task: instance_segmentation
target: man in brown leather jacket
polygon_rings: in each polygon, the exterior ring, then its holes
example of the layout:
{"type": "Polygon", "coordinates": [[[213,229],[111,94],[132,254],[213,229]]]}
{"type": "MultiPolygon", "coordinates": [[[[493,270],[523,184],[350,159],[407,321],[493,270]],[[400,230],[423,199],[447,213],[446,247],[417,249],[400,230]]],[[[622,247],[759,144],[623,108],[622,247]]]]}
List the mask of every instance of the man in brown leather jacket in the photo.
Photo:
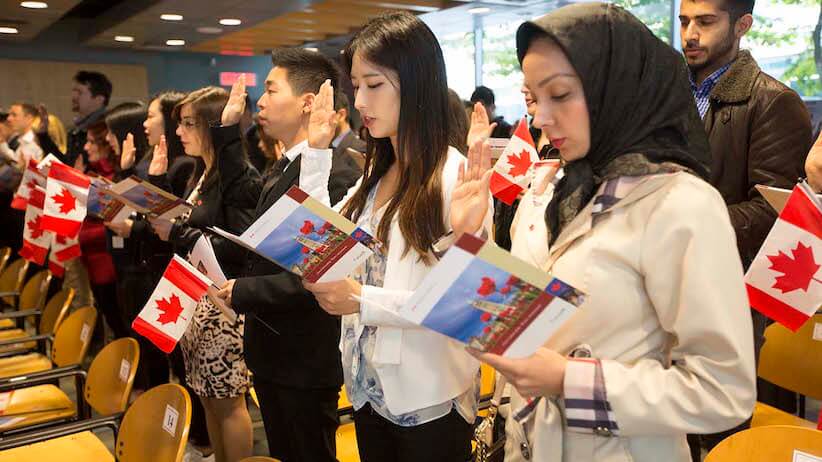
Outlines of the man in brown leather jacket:
{"type": "MultiPolygon", "coordinates": [[[[756,255],[775,221],[777,213],[754,188],[757,183],[790,189],[803,174],[804,161],[812,142],[812,130],[809,112],[801,99],[794,91],[762,71],[748,51],[740,49],[740,39],[752,28],[754,0],[680,0],[680,30],[684,55],[691,72],[692,88],[699,112],[704,121],[712,151],[711,182],[720,192],[727,205],[731,221],[737,236],[737,245],[743,264],[747,268],[756,255]]],[[[758,400],[790,410],[795,404],[792,393],[787,395],[760,381],[758,400]]],[[[756,355],[763,342],[763,332],[768,320],[757,312],[753,312],[756,355]]],[[[719,439],[710,438],[709,447],[719,439]]]]}

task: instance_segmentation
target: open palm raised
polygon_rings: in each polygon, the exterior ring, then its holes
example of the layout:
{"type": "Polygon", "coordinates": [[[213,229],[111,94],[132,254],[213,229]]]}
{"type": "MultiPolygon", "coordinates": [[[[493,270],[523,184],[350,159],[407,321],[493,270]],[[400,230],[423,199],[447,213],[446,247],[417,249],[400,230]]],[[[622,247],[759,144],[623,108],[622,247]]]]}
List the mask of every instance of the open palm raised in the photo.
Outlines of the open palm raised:
{"type": "Polygon", "coordinates": [[[469,149],[467,165],[463,164],[459,171],[457,183],[452,193],[450,208],[450,223],[454,234],[458,236],[463,233],[476,233],[482,226],[484,219],[490,208],[490,198],[489,183],[493,171],[491,167],[491,149],[488,143],[478,138],[469,149]]]}
{"type": "Polygon", "coordinates": [[[311,148],[320,149],[326,149],[331,143],[334,138],[337,124],[337,119],[334,107],[333,89],[330,80],[326,80],[322,85],[312,104],[308,130],[308,143],[311,148]]]}

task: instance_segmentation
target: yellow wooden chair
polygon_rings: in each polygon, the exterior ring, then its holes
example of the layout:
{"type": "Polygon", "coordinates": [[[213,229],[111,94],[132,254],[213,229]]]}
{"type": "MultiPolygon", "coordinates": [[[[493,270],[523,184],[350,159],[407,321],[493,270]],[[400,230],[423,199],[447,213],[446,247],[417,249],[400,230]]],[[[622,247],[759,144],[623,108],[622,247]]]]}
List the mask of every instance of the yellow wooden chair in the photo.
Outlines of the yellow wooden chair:
{"type": "MultiPolygon", "coordinates": [[[[28,279],[23,286],[18,297],[16,306],[12,307],[17,311],[22,311],[39,310],[43,308],[52,278],[52,273],[48,270],[41,270],[28,279]]],[[[2,319],[0,324],[0,328],[8,329],[16,327],[13,320],[9,327],[9,321],[2,319]]],[[[18,318],[18,325],[22,326],[24,318],[18,318]]]]}
{"type": "Polygon", "coordinates": [[[8,393],[6,406],[3,415],[15,417],[0,422],[0,432],[5,433],[26,431],[35,426],[39,428],[44,425],[72,419],[89,417],[88,405],[100,416],[110,416],[119,414],[125,411],[139,361],[139,345],[134,338],[121,338],[108,344],[100,351],[91,364],[87,374],[79,368],[71,371],[48,371],[0,386],[0,393],[8,393]],[[83,390],[74,401],[57,386],[52,383],[60,379],[70,377],[78,378],[76,390],[83,390]]]}
{"type": "Polygon", "coordinates": [[[752,428],[735,434],[720,442],[705,458],[704,462],[766,462],[798,460],[793,457],[797,451],[817,457],[822,457],[822,431],[787,425],[775,425],[752,428]]]}
{"type": "Polygon", "coordinates": [[[0,247],[0,274],[2,274],[11,258],[12,253],[12,249],[7,246],[3,246],[5,247],[0,247]]]}
{"type": "MultiPolygon", "coordinates": [[[[7,316],[12,318],[29,317],[39,318],[37,329],[37,334],[55,334],[57,328],[67,314],[74,296],[74,288],[62,289],[53,295],[44,308],[0,313],[0,318],[7,316]]],[[[18,352],[35,348],[36,342],[27,340],[28,335],[24,329],[14,328],[12,329],[0,330],[0,354],[18,352]]]]}
{"type": "Polygon", "coordinates": [[[120,462],[180,462],[183,457],[188,434],[191,415],[191,400],[184,388],[176,384],[164,384],[151,389],[139,396],[126,412],[121,421],[115,417],[106,417],[70,423],[31,434],[15,436],[0,440],[0,461],[27,462],[53,460],[74,460],[86,462],[113,461],[112,455],[91,431],[105,427],[112,428],[117,434],[114,448],[116,459],[120,462]]]}
{"type": "Polygon", "coordinates": [[[8,380],[8,378],[52,369],[56,366],[61,368],[80,365],[87,352],[97,318],[97,311],[91,306],[80,308],[73,312],[62,322],[53,336],[44,334],[27,338],[39,342],[53,340],[50,357],[38,352],[0,358],[0,379],[8,380]]]}
{"type": "MultiPolygon", "coordinates": [[[[822,314],[816,314],[795,333],[780,324],[773,324],[765,330],[765,342],[761,350],[758,371],[759,377],[784,388],[817,400],[822,398],[822,342],[813,338],[815,325],[822,322],[822,314]]],[[[751,427],[771,425],[790,425],[815,428],[817,424],[757,401],[754,412],[751,427]]]]}
{"type": "Polygon", "coordinates": [[[0,307],[5,308],[12,308],[16,307],[18,297],[23,285],[25,277],[29,267],[29,262],[23,258],[19,258],[7,266],[0,275],[0,307]]]}

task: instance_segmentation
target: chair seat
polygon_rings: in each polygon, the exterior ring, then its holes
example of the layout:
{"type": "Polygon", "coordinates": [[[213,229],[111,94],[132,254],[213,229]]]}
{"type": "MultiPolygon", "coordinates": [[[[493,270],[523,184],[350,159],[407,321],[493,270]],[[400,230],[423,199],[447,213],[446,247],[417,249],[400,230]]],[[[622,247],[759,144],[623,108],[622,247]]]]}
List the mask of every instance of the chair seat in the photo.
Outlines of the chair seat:
{"type": "Polygon", "coordinates": [[[336,445],[337,453],[336,455],[339,462],[358,462],[360,461],[358,448],[356,439],[355,426],[353,423],[350,423],[339,426],[336,432],[336,445]]]}
{"type": "Polygon", "coordinates": [[[91,431],[87,431],[30,445],[15,448],[0,452],[0,462],[24,462],[61,461],[106,462],[114,462],[114,457],[100,440],[91,431]]]}
{"type": "Polygon", "coordinates": [[[5,329],[9,329],[16,328],[16,325],[13,319],[5,318],[4,319],[0,319],[0,330],[5,329]]]}
{"type": "Polygon", "coordinates": [[[52,369],[52,363],[50,359],[41,353],[31,353],[5,358],[0,358],[0,377],[4,378],[33,373],[52,369]]]}
{"type": "Polygon", "coordinates": [[[61,420],[72,417],[76,414],[76,406],[66,394],[54,385],[41,385],[0,393],[0,405],[3,417],[0,421],[0,432],[21,428],[43,423],[61,420]]]}
{"type": "Polygon", "coordinates": [[[757,401],[754,412],[751,427],[756,427],[774,425],[787,425],[816,429],[816,424],[812,422],[757,401]]]}
{"type": "Polygon", "coordinates": [[[28,335],[24,330],[17,328],[12,329],[0,330],[0,340],[6,340],[23,337],[27,337],[28,335]]]}

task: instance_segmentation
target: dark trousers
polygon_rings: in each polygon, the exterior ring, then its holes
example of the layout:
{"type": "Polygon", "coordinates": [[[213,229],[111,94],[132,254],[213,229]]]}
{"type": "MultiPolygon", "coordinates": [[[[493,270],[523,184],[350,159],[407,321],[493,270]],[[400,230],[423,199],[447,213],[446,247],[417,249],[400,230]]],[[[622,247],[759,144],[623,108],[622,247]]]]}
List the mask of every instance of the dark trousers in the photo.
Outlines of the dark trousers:
{"type": "Polygon", "coordinates": [[[339,423],[337,408],[339,396],[339,387],[330,388],[308,389],[285,387],[254,376],[254,386],[259,402],[269,448],[270,455],[284,462],[336,462],[336,433],[339,423]]]}
{"type": "Polygon", "coordinates": [[[368,404],[354,413],[357,442],[362,462],[465,462],[471,459],[471,440],[473,432],[473,426],[465,421],[455,408],[447,415],[436,420],[412,427],[403,427],[390,422],[379,415],[368,404]]]}

